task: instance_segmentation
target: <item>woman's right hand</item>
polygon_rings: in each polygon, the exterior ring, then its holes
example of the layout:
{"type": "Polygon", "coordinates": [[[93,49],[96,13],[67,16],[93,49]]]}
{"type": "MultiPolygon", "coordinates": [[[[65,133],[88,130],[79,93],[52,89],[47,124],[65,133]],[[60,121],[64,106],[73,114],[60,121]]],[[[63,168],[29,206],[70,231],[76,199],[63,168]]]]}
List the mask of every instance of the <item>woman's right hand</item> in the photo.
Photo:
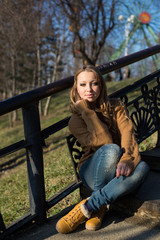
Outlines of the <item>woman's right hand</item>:
{"type": "Polygon", "coordinates": [[[93,110],[91,109],[88,101],[83,99],[80,99],[79,101],[78,99],[74,105],[77,110],[81,113],[83,112],[81,111],[89,111],[93,110]]]}
{"type": "Polygon", "coordinates": [[[130,175],[131,171],[131,170],[127,165],[126,163],[119,163],[118,167],[116,171],[116,177],[119,178],[121,176],[126,176],[126,177],[130,175]]]}
{"type": "Polygon", "coordinates": [[[81,100],[77,100],[75,104],[75,106],[77,106],[79,102],[83,101],[81,100]]]}

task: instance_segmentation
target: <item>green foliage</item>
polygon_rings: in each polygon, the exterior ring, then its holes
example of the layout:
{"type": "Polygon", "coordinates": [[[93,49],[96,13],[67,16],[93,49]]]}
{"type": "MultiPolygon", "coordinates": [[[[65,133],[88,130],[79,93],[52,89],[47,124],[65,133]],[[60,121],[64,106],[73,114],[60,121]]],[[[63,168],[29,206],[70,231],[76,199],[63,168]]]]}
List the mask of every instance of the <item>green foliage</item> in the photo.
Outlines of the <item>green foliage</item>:
{"type": "MultiPolygon", "coordinates": [[[[28,194],[27,171],[25,150],[22,150],[2,158],[0,163],[1,167],[0,176],[0,199],[1,213],[6,225],[9,224],[25,214],[29,211],[29,199],[28,194]]],[[[75,179],[71,161],[65,138],[69,133],[68,127],[49,137],[46,141],[46,147],[44,147],[44,171],[46,195],[46,199],[48,199],[70,183],[75,179]]],[[[69,102],[70,104],[69,95],[70,90],[66,90],[53,96],[51,102],[49,113],[48,117],[41,117],[41,128],[43,129],[60,120],[70,115],[69,102]]],[[[19,121],[15,124],[13,128],[9,128],[9,123],[7,115],[2,116],[0,120],[0,130],[1,132],[0,137],[1,147],[4,147],[15,142],[23,139],[24,137],[22,119],[21,112],[19,109],[19,121]]],[[[79,191],[78,189],[57,204],[48,211],[48,217],[52,216],[68,206],[72,205],[79,201],[79,191]]],[[[107,83],[109,94],[127,85],[133,81],[131,79],[127,81],[115,82],[107,83]]],[[[152,138],[148,139],[141,145],[141,149],[144,150],[151,147],[153,143],[152,138]]],[[[41,105],[45,104],[46,99],[44,99],[41,105]]],[[[134,95],[137,96],[138,92],[134,92],[134,95]]]]}

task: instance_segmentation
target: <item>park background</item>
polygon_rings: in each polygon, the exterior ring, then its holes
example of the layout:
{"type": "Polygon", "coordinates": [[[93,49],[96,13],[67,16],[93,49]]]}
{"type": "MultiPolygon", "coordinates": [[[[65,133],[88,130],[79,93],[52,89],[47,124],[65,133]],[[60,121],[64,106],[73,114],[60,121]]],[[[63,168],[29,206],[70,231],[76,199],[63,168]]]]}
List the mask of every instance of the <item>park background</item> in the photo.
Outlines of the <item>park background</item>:
{"type": "MultiPolygon", "coordinates": [[[[72,75],[83,64],[92,64],[97,66],[114,60],[121,57],[160,43],[160,23],[159,19],[160,15],[160,2],[157,0],[148,1],[142,0],[127,1],[119,0],[107,0],[109,1],[95,0],[86,1],[84,0],[56,0],[52,1],[46,0],[21,0],[17,1],[9,0],[0,1],[0,54],[1,58],[0,65],[0,100],[3,101],[6,99],[72,75]]],[[[14,154],[12,154],[1,159],[0,168],[0,201],[1,211],[5,223],[9,224],[27,212],[29,208],[27,177],[25,151],[21,150],[14,154]]],[[[65,144],[65,136],[69,133],[67,128],[47,139],[44,151],[44,164],[45,178],[46,198],[48,198],[65,186],[74,179],[74,175],[68,151],[65,144]]],[[[105,77],[109,94],[131,83],[158,68],[160,64],[159,58],[151,57],[147,59],[120,70],[104,76],[105,77]]],[[[69,90],[67,90],[41,101],[39,106],[40,110],[42,129],[59,120],[70,115],[69,104],[69,90]]],[[[2,148],[24,137],[22,121],[22,116],[20,111],[15,111],[0,118],[0,143],[2,148]]],[[[67,206],[75,203],[80,199],[78,190],[63,200],[48,212],[48,216],[55,214],[67,206]]],[[[142,150],[149,149],[154,141],[154,137],[141,145],[142,150]]]]}

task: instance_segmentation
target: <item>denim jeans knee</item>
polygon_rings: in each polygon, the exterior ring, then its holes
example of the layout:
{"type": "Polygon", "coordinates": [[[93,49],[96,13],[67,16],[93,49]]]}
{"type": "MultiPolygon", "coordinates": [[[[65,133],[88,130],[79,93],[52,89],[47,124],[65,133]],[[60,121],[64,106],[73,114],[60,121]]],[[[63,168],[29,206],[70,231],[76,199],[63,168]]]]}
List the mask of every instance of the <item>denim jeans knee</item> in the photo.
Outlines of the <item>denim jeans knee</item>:
{"type": "Polygon", "coordinates": [[[80,170],[80,176],[85,185],[91,189],[93,191],[100,189],[104,186],[112,179],[115,177],[117,164],[121,156],[122,152],[121,148],[118,145],[114,144],[107,144],[98,149],[92,157],[85,163],[83,165],[80,170]]]}

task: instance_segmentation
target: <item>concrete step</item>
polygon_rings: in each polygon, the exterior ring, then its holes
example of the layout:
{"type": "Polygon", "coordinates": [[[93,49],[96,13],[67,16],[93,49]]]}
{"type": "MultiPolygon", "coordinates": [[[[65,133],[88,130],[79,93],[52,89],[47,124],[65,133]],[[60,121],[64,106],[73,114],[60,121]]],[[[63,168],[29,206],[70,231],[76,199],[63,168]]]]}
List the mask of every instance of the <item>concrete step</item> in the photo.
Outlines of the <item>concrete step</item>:
{"type": "Polygon", "coordinates": [[[148,219],[155,222],[160,223],[160,172],[156,171],[150,171],[150,172],[145,181],[141,186],[136,192],[136,194],[128,195],[120,198],[110,207],[116,210],[129,214],[134,215],[148,219]]]}

